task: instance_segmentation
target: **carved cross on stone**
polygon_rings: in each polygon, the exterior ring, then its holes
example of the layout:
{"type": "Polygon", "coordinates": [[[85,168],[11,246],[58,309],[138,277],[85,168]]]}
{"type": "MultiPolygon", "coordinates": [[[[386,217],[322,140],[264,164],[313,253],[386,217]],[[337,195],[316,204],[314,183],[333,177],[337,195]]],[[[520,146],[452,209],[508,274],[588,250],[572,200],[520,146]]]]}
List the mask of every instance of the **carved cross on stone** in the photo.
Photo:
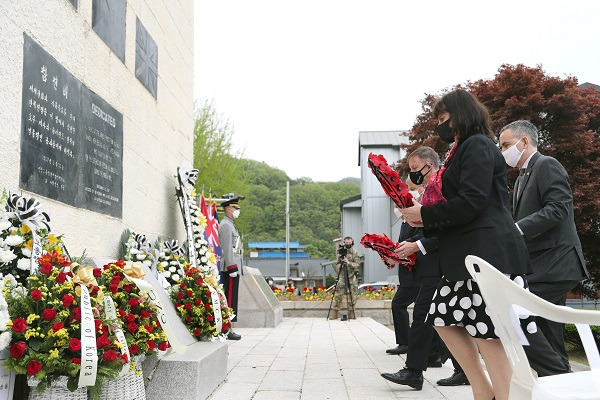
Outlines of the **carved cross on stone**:
{"type": "Polygon", "coordinates": [[[138,79],[153,96],[155,98],[157,98],[157,86],[158,64],[158,49],[156,43],[147,31],[139,19],[137,18],[136,31],[136,53],[135,74],[138,79]]]}

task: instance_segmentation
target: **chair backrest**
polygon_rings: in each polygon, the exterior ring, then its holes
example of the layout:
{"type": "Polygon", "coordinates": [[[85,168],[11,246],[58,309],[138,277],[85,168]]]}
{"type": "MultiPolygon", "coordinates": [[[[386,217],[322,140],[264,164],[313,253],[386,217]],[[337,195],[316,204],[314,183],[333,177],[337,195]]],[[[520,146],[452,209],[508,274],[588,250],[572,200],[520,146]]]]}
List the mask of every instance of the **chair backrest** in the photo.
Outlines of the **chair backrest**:
{"type": "Polygon", "coordinates": [[[519,318],[513,306],[517,305],[527,310],[533,295],[515,283],[487,262],[479,257],[468,255],[465,260],[466,268],[479,286],[481,293],[495,327],[495,332],[499,337],[511,364],[513,375],[513,383],[516,379],[520,385],[532,389],[534,385],[534,378],[522,344],[527,342],[520,327],[519,318]]]}

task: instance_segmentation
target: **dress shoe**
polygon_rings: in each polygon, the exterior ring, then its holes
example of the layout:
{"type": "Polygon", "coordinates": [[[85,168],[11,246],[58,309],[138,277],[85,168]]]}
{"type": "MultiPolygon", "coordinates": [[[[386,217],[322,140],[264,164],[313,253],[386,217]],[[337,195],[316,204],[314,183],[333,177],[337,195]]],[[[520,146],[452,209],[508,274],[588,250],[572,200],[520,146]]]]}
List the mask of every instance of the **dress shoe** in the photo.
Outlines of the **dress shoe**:
{"type": "Polygon", "coordinates": [[[401,344],[396,347],[388,349],[386,351],[387,354],[391,354],[395,355],[406,354],[408,349],[408,345],[405,345],[401,344]]]}
{"type": "Polygon", "coordinates": [[[381,376],[387,380],[402,385],[406,385],[418,390],[422,390],[423,382],[424,380],[422,371],[410,368],[405,368],[395,373],[382,373],[381,376]]]}
{"type": "Polygon", "coordinates": [[[448,378],[438,380],[436,383],[441,386],[451,386],[470,385],[470,384],[464,372],[458,371],[455,370],[453,374],[453,375],[448,378]]]}
{"type": "Polygon", "coordinates": [[[442,366],[442,362],[440,357],[438,357],[434,359],[429,359],[428,366],[428,367],[433,368],[441,368],[442,366]]]}
{"type": "Polygon", "coordinates": [[[227,339],[230,340],[239,340],[241,339],[241,335],[234,333],[236,332],[230,331],[229,332],[227,335],[227,339]]]}

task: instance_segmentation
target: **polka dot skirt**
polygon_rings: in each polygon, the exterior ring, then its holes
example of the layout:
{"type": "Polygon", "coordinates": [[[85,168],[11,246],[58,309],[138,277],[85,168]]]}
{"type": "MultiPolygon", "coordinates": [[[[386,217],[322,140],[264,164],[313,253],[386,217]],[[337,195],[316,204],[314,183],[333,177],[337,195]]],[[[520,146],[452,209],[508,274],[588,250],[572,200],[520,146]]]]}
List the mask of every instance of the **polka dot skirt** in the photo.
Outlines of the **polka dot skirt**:
{"type": "MultiPolygon", "coordinates": [[[[442,278],[434,295],[427,318],[427,322],[435,326],[463,326],[472,337],[484,339],[497,339],[494,326],[489,316],[489,312],[484,302],[477,284],[471,279],[461,281],[451,282],[442,278]]],[[[533,316],[520,316],[522,328],[530,333],[537,332],[537,327],[533,316]]],[[[522,275],[505,275],[520,286],[528,289],[528,284],[522,275]]]]}

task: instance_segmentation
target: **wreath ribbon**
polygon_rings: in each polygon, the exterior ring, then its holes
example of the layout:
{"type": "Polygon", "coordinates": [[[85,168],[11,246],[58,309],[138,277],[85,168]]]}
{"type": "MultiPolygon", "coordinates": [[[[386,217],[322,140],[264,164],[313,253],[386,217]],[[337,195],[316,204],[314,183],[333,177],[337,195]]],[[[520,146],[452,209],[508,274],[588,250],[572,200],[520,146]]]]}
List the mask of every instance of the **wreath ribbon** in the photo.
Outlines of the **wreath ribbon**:
{"type": "Polygon", "coordinates": [[[223,322],[222,317],[220,300],[217,292],[212,286],[207,283],[211,296],[213,308],[214,319],[216,326],[216,330],[217,334],[220,334],[222,330],[222,324],[223,322]]]}
{"type": "Polygon", "coordinates": [[[136,247],[137,249],[142,251],[146,251],[151,247],[149,241],[145,235],[143,234],[135,234],[134,236],[134,240],[136,243],[136,247]]]}
{"type": "Polygon", "coordinates": [[[154,288],[149,283],[142,279],[125,274],[126,278],[136,284],[140,290],[146,292],[149,299],[154,303],[157,308],[157,317],[168,339],[171,346],[176,353],[183,354],[187,351],[187,346],[186,346],[178,340],[175,334],[174,329],[168,318],[167,314],[164,310],[159,297],[154,288]]]}
{"type": "Polygon", "coordinates": [[[98,362],[98,358],[96,340],[96,332],[94,319],[89,292],[85,284],[80,283],[81,295],[80,305],[81,309],[81,365],[78,383],[78,387],[94,386],[96,381],[98,362]]]}
{"type": "MultiPolygon", "coordinates": [[[[125,336],[121,328],[117,326],[113,330],[117,339],[122,346],[120,350],[122,354],[127,354],[127,361],[122,368],[118,376],[123,376],[129,372],[130,357],[131,357],[125,336]]],[[[116,320],[118,319],[115,308],[113,299],[108,295],[105,294],[103,298],[104,304],[104,311],[107,319],[112,320],[116,320]]]]}
{"type": "MultiPolygon", "coordinates": [[[[188,170],[184,170],[181,166],[178,169],[178,177],[180,185],[181,193],[183,200],[184,218],[186,226],[186,230],[188,247],[188,258],[190,263],[193,267],[197,267],[196,261],[193,231],[191,223],[191,215],[189,205],[188,193],[184,186],[184,181],[189,183],[188,178],[194,174],[188,170]]],[[[197,176],[197,169],[196,171],[196,178],[197,176]]]]}
{"type": "Polygon", "coordinates": [[[50,227],[48,223],[51,220],[48,214],[40,210],[42,204],[36,199],[23,197],[13,193],[8,195],[7,203],[8,207],[14,211],[16,216],[22,224],[27,226],[30,230],[32,234],[32,249],[30,271],[31,274],[36,273],[39,267],[38,258],[42,256],[43,247],[40,238],[37,234],[36,231],[44,227],[50,232],[50,227]]]}
{"type": "Polygon", "coordinates": [[[87,285],[99,286],[93,274],[93,267],[88,266],[86,267],[79,267],[73,275],[72,282],[77,284],[78,283],[82,284],[87,285]]]}

